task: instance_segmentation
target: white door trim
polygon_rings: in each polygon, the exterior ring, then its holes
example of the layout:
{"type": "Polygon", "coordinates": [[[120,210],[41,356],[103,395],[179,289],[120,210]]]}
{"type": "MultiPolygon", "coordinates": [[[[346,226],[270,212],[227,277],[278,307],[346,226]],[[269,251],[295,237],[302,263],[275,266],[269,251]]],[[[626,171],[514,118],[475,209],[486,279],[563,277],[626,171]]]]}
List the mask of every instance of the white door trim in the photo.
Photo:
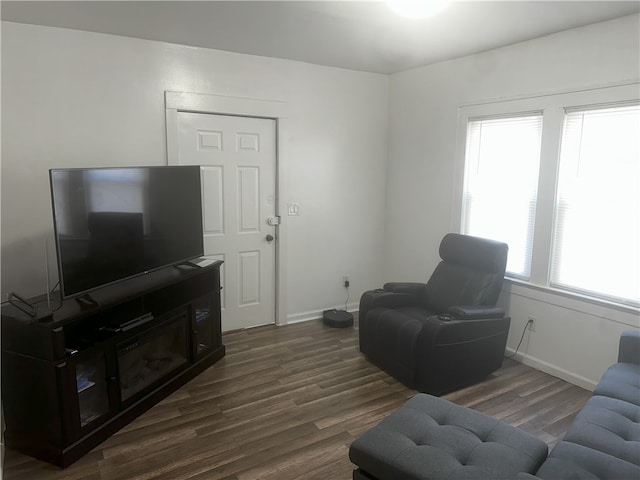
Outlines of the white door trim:
{"type": "Polygon", "coordinates": [[[281,223],[276,228],[275,277],[275,315],[276,325],[287,325],[286,304],[286,256],[287,248],[286,219],[283,214],[286,210],[286,185],[284,181],[287,162],[285,137],[287,139],[288,121],[288,107],[285,102],[269,100],[193,93],[165,91],[165,98],[166,142],[167,160],[167,165],[178,165],[178,135],[177,120],[179,111],[264,118],[274,119],[276,123],[276,215],[281,216],[281,223]]]}

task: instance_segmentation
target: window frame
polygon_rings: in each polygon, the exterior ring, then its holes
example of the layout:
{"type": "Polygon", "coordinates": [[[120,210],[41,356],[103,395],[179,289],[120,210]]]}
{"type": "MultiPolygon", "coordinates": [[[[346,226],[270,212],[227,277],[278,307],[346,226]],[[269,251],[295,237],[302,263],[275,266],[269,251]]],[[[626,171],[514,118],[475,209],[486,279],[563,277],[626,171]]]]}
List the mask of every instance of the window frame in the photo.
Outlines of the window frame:
{"type": "Polygon", "coordinates": [[[640,83],[634,82],[624,84],[592,88],[578,91],[564,92],[463,104],[458,107],[458,117],[454,179],[452,191],[452,202],[451,231],[461,232],[463,227],[463,200],[465,176],[465,160],[468,122],[479,117],[502,116],[516,116],[524,112],[541,111],[543,116],[541,153],[537,200],[534,227],[530,279],[523,279],[504,275],[507,280],[515,284],[594,303],[627,311],[638,312],[640,308],[634,305],[616,302],[604,297],[585,294],[551,285],[551,268],[552,250],[555,222],[555,203],[557,191],[561,141],[566,110],[596,108],[603,105],[638,101],[640,97],[640,83]]]}
{"type": "MultiPolygon", "coordinates": [[[[556,193],[556,209],[554,213],[554,226],[552,242],[552,257],[550,258],[549,281],[550,287],[557,289],[576,293],[585,296],[593,296],[599,299],[610,302],[628,305],[634,308],[640,309],[640,299],[636,300],[632,300],[627,297],[619,296],[603,292],[596,292],[571,283],[563,283],[556,277],[554,277],[554,260],[560,261],[561,250],[561,245],[558,241],[558,232],[562,230],[560,218],[561,214],[558,210],[559,205],[558,198],[560,195],[559,190],[561,186],[560,170],[558,174],[556,193]]],[[[637,111],[640,106],[640,100],[634,100],[632,101],[626,101],[566,108],[564,112],[563,139],[565,139],[567,116],[576,113],[596,112],[613,108],[628,107],[634,107],[637,111]]],[[[558,164],[560,169],[562,161],[563,146],[561,145],[558,164]]],[[[638,267],[640,270],[640,263],[638,267]]]]}
{"type": "MultiPolygon", "coordinates": [[[[464,232],[464,227],[467,222],[468,217],[465,211],[465,205],[467,205],[465,191],[470,180],[467,174],[467,151],[469,136],[469,123],[474,122],[488,120],[514,119],[518,118],[535,117],[540,117],[541,126],[543,129],[544,123],[543,111],[539,110],[534,111],[526,111],[510,113],[505,115],[493,115],[477,117],[467,117],[465,133],[465,148],[463,164],[464,171],[463,173],[462,203],[461,210],[460,231],[464,232]]],[[[515,272],[511,272],[507,269],[506,275],[512,278],[526,281],[531,278],[532,258],[527,262],[530,269],[528,273],[519,274],[515,272]]],[[[532,229],[535,235],[535,211],[537,207],[537,197],[536,199],[536,206],[534,206],[534,215],[532,229]]],[[[538,176],[540,169],[540,165],[538,165],[538,176]]],[[[542,128],[540,133],[542,137],[542,128]]],[[[542,138],[540,142],[542,146],[542,138]]]]}

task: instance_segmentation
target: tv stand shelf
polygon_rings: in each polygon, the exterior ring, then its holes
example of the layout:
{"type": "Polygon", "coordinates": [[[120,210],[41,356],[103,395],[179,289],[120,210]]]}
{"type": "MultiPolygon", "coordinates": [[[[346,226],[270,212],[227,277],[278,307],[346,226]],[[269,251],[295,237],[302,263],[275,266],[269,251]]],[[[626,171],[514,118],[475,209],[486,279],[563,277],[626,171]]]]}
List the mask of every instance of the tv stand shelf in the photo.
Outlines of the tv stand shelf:
{"type": "MultiPolygon", "coordinates": [[[[91,292],[93,306],[71,299],[51,302],[58,309],[35,319],[11,305],[2,306],[2,399],[6,424],[5,441],[7,446],[62,467],[69,465],[128,423],[224,356],[225,350],[221,336],[220,271],[221,261],[203,267],[185,266],[166,268],[91,292]]],[[[28,301],[41,302],[47,298],[42,296],[28,301]]]]}

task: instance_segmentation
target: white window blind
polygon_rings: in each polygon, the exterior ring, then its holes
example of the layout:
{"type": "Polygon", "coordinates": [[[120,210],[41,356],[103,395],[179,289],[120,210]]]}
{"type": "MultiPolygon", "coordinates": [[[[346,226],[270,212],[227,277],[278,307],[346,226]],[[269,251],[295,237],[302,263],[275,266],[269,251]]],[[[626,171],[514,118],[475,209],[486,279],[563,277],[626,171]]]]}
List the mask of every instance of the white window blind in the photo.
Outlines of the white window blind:
{"type": "Polygon", "coordinates": [[[530,277],[539,170],[542,129],[542,113],[536,112],[504,117],[490,117],[468,120],[465,160],[465,178],[463,196],[462,231],[467,234],[502,241],[509,245],[507,271],[510,275],[525,279],[530,277]]]}
{"type": "Polygon", "coordinates": [[[561,148],[555,211],[555,222],[550,281],[551,285],[633,305],[640,306],[640,106],[635,104],[622,106],[594,109],[566,110],[561,148]]]}

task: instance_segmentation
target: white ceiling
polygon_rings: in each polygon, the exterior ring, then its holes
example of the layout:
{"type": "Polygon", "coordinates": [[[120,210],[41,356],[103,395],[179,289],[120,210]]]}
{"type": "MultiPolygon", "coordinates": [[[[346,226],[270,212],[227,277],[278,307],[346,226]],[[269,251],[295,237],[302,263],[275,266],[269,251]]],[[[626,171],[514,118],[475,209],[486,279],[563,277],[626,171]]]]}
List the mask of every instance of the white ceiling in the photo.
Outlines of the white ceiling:
{"type": "Polygon", "coordinates": [[[1,1],[1,20],[77,29],[264,56],[288,59],[369,72],[390,73],[483,51],[576,27],[624,16],[640,11],[640,1],[458,1],[436,16],[428,19],[411,20],[395,16],[383,2],[359,1],[69,1],[1,1]]]}

